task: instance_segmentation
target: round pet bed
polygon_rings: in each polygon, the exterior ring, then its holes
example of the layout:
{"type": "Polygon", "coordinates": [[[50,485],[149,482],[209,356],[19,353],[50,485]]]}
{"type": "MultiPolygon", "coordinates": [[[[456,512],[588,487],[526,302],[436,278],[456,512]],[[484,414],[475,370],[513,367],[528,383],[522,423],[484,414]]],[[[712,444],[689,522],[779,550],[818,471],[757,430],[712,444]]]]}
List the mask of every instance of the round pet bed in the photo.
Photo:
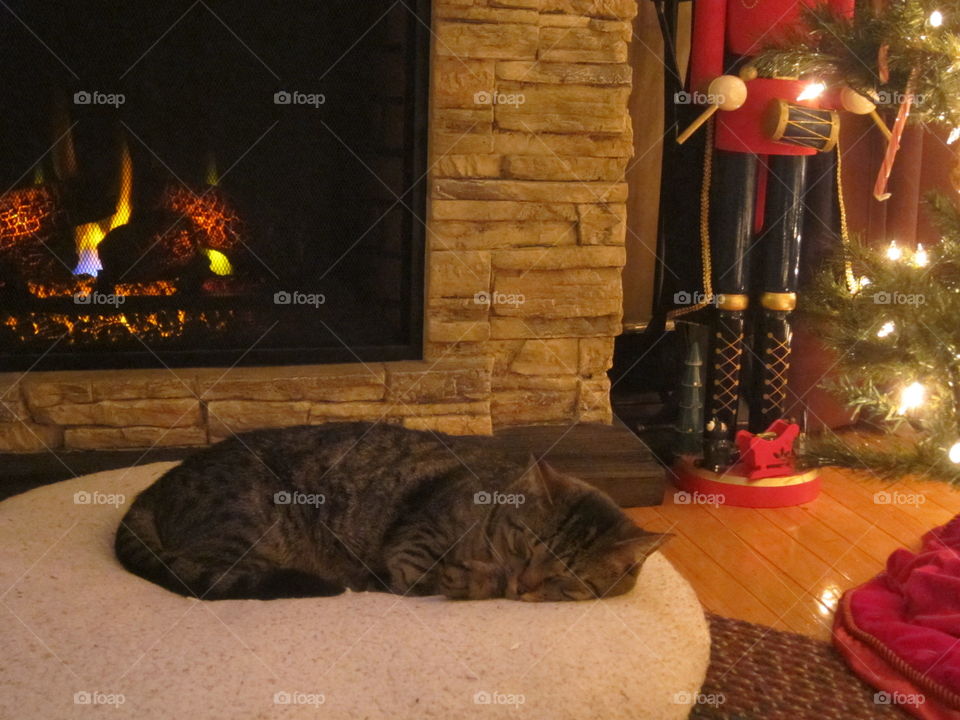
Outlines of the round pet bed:
{"type": "Polygon", "coordinates": [[[173,464],[160,463],[93,475],[36,489],[0,503],[0,599],[3,605],[0,717],[26,719],[110,717],[223,719],[270,718],[385,719],[522,717],[552,719],[686,718],[706,673],[710,640],[703,612],[691,587],[659,553],[649,558],[633,593],[597,602],[531,604],[509,601],[454,602],[441,598],[407,598],[381,593],[348,593],[334,598],[204,602],[175,595],[125,571],[113,555],[114,532],[130,501],[173,464]]]}

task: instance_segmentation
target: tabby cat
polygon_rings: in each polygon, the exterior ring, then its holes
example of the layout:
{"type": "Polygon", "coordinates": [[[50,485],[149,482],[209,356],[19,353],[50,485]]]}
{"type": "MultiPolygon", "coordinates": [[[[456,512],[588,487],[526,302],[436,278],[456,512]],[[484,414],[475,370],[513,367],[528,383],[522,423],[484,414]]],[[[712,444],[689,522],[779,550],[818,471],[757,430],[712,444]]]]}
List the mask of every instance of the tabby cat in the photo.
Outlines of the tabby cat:
{"type": "Polygon", "coordinates": [[[668,536],[640,530],[606,495],[540,461],[525,465],[464,439],[383,424],[340,423],[321,426],[254,431],[223,441],[188,458],[139,494],[120,524],[115,541],[116,554],[125,568],[170,590],[203,599],[270,598],[335,595],[345,591],[381,590],[400,594],[441,595],[461,599],[507,598],[528,601],[582,600],[623,594],[633,587],[643,562],[668,536]]]}

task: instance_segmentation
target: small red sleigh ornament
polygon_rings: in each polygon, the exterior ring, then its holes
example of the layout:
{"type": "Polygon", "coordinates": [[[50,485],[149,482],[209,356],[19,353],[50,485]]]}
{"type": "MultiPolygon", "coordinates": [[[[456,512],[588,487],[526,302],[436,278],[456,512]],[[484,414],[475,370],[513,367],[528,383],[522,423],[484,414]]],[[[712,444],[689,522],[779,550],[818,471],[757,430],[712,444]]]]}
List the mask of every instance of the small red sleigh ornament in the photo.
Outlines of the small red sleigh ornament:
{"type": "Polygon", "coordinates": [[[746,507],[782,507],[800,505],[812,501],[818,496],[821,483],[816,469],[796,470],[794,446],[800,433],[799,425],[778,419],[763,433],[755,435],[746,431],[739,431],[734,440],[741,456],[732,467],[711,469],[695,455],[680,455],[671,468],[674,484],[680,489],[692,494],[705,494],[718,499],[717,504],[746,507]]]}
{"type": "Polygon", "coordinates": [[[735,442],[740,454],[740,465],[749,480],[790,475],[796,472],[794,465],[794,444],[800,432],[798,424],[780,419],[771,424],[765,432],[755,435],[743,429],[736,434],[735,442]]]}

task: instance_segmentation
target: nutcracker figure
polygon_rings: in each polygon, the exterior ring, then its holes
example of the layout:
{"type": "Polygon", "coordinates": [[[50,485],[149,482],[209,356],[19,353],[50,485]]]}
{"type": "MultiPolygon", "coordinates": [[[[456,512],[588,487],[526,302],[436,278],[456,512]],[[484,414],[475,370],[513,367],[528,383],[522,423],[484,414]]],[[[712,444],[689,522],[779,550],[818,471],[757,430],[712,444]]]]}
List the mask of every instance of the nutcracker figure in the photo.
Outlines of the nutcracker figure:
{"type": "MultiPolygon", "coordinates": [[[[688,97],[708,105],[701,117],[677,138],[682,143],[711,117],[703,199],[704,265],[704,305],[715,304],[711,320],[704,416],[714,430],[705,434],[705,455],[712,455],[710,443],[730,444],[737,429],[741,397],[747,401],[750,431],[758,434],[783,417],[791,349],[790,315],[795,306],[809,156],[834,150],[839,136],[839,109],[861,114],[875,113],[875,104],[848,88],[827,90],[813,78],[761,77],[751,61],[754,56],[802,28],[804,7],[817,0],[695,0],[688,97]],[[715,428],[723,428],[726,434],[720,438],[715,428]]],[[[852,16],[855,0],[829,0],[838,12],[852,16]]]]}
{"type": "MultiPolygon", "coordinates": [[[[790,312],[795,308],[808,156],[833,150],[839,135],[839,109],[865,114],[876,109],[869,100],[850,90],[824,92],[824,86],[809,78],[759,78],[750,58],[802,23],[803,2],[795,0],[696,0],[690,72],[691,96],[711,103],[703,118],[715,113],[709,204],[710,266],[705,283],[711,290],[716,309],[712,326],[706,414],[735,431],[741,394],[748,400],[750,430],[759,433],[782,415],[786,399],[786,376],[791,350],[790,312]],[[745,363],[748,309],[753,305],[751,363],[745,363]],[[750,364],[752,377],[745,377],[744,366],[750,364]]],[[[831,4],[841,13],[853,15],[854,0],[831,0],[831,4]]],[[[681,142],[703,122],[699,121],[679,137],[681,142]]]]}

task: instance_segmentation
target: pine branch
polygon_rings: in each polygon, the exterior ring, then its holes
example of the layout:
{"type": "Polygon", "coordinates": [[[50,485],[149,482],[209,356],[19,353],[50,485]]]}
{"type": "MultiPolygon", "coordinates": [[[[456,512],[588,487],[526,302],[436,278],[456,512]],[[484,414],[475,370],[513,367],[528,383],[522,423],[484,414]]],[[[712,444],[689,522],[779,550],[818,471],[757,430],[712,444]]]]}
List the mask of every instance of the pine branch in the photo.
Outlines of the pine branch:
{"type": "Polygon", "coordinates": [[[932,13],[939,8],[928,0],[890,0],[882,11],[875,10],[872,3],[860,0],[853,19],[844,16],[827,3],[805,8],[801,26],[780,36],[755,58],[755,64],[762,76],[814,77],[834,87],[848,86],[874,100],[880,108],[893,110],[899,107],[906,94],[911,77],[914,103],[911,119],[917,122],[940,122],[960,127],[960,13],[952,12],[941,14],[942,24],[935,27],[931,22],[932,13]],[[881,82],[880,56],[882,47],[886,51],[889,81],[881,82]]]}
{"type": "Polygon", "coordinates": [[[944,196],[928,197],[927,207],[943,234],[943,240],[929,250],[926,264],[908,255],[896,260],[887,257],[887,248],[871,248],[856,241],[829,260],[811,291],[803,298],[802,311],[818,320],[822,343],[836,354],[836,377],[820,385],[842,399],[858,419],[869,420],[888,442],[852,446],[835,438],[813,438],[806,453],[810,462],[855,467],[868,467],[882,474],[927,472],[952,482],[960,478],[960,465],[950,462],[948,452],[960,439],[960,231],[960,207],[944,196]],[[846,262],[861,281],[853,292],[846,286],[846,262]],[[917,383],[924,397],[914,406],[903,404],[913,396],[906,390],[917,383]],[[865,286],[861,278],[870,278],[865,286]]]}

